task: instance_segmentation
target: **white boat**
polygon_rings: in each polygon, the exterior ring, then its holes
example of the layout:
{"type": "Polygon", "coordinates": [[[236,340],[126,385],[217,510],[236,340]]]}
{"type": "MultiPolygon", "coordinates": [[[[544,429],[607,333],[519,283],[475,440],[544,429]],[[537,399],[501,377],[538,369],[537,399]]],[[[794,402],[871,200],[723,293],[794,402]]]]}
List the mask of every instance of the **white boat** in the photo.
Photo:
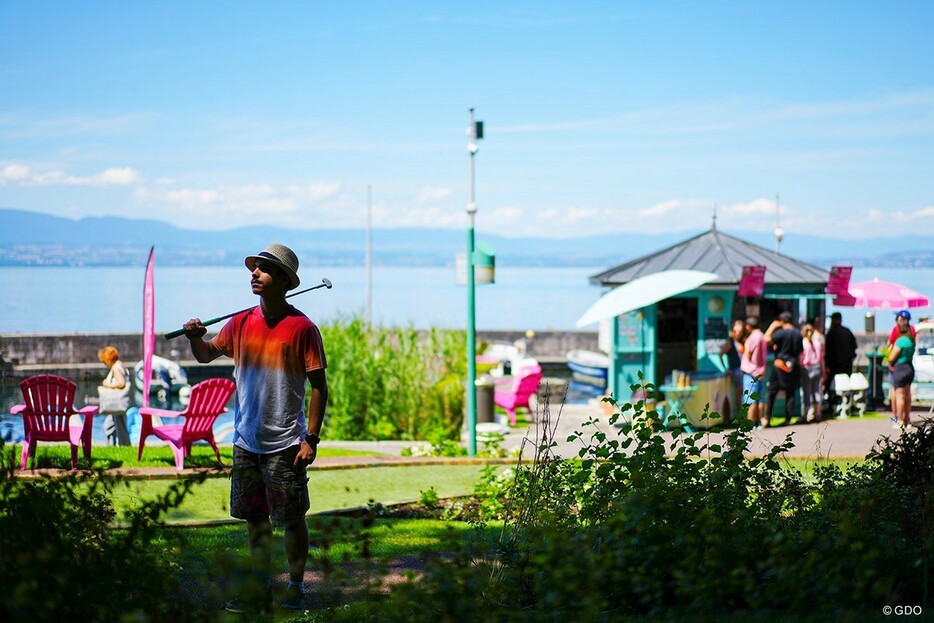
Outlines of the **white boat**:
{"type": "MultiPolygon", "coordinates": [[[[160,392],[171,393],[185,393],[190,392],[190,386],[184,369],[177,362],[155,355],[152,359],[152,378],[150,386],[150,394],[156,394],[160,392]]],[[[143,387],[143,373],[144,363],[141,359],[134,367],[134,374],[137,388],[141,391],[143,387]]]]}
{"type": "Polygon", "coordinates": [[[581,349],[576,349],[566,352],[567,364],[571,371],[573,379],[601,388],[606,387],[610,360],[607,354],[600,352],[581,349]]]}

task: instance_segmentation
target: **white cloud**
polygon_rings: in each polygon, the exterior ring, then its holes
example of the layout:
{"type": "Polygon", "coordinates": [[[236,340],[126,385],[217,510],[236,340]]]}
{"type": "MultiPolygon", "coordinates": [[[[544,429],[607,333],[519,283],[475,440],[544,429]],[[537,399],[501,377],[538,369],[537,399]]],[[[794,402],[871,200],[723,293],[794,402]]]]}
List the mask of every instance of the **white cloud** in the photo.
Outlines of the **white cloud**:
{"type": "Polygon", "coordinates": [[[297,198],[318,201],[333,197],[339,193],[342,187],[341,183],[333,182],[318,182],[300,186],[291,186],[288,191],[297,198]]]}
{"type": "Polygon", "coordinates": [[[571,208],[567,210],[566,218],[569,223],[582,222],[586,221],[595,222],[595,220],[602,211],[596,208],[571,208]]]}
{"type": "Polygon", "coordinates": [[[30,174],[29,168],[23,165],[17,164],[11,164],[5,166],[0,172],[0,185],[15,182],[20,182],[28,178],[30,174]]]}
{"type": "Polygon", "coordinates": [[[166,183],[140,188],[135,191],[134,198],[151,209],[158,210],[162,218],[182,226],[215,229],[260,224],[271,224],[305,228],[326,222],[328,227],[360,227],[362,213],[358,208],[362,205],[357,199],[340,195],[341,184],[331,182],[315,182],[279,187],[272,184],[246,184],[237,186],[193,187],[179,187],[166,183]]]}
{"type": "Polygon", "coordinates": [[[432,187],[423,187],[419,189],[417,201],[420,204],[433,203],[441,200],[446,199],[452,195],[452,192],[450,188],[432,187]]]}
{"type": "Polygon", "coordinates": [[[671,200],[653,205],[649,207],[638,210],[638,215],[642,217],[647,217],[662,216],[670,213],[684,206],[683,202],[679,200],[671,200]]]}
{"type": "Polygon", "coordinates": [[[192,208],[199,209],[205,206],[215,205],[223,199],[223,195],[217,191],[207,190],[182,189],[170,191],[162,195],[162,199],[167,202],[180,205],[187,208],[192,208]]]}
{"type": "Polygon", "coordinates": [[[275,188],[267,184],[249,184],[231,188],[225,191],[228,196],[232,198],[254,199],[274,196],[277,192],[275,188]]]}
{"type": "Polygon", "coordinates": [[[885,217],[889,222],[894,221],[909,224],[928,219],[934,219],[934,206],[928,206],[912,211],[898,210],[890,213],[886,213],[885,217]]]}
{"type": "MultiPolygon", "coordinates": [[[[760,198],[749,202],[727,205],[722,207],[722,212],[718,208],[718,214],[721,213],[725,215],[753,215],[770,216],[774,218],[776,209],[776,201],[760,198]]],[[[783,207],[782,213],[787,209],[783,207]]]]}
{"type": "Polygon", "coordinates": [[[138,173],[133,169],[128,166],[123,168],[110,168],[97,175],[92,178],[92,184],[101,186],[130,185],[139,181],[140,177],[138,173]]]}
{"type": "Polygon", "coordinates": [[[491,211],[491,219],[495,221],[504,221],[515,222],[522,218],[524,211],[517,207],[507,207],[503,208],[498,208],[491,211]]]}
{"type": "Polygon", "coordinates": [[[13,184],[25,187],[76,186],[100,187],[133,185],[140,181],[140,174],[131,167],[113,167],[96,174],[88,176],[79,176],[55,169],[42,171],[35,171],[25,165],[15,163],[5,166],[0,173],[0,184],[13,184]]]}

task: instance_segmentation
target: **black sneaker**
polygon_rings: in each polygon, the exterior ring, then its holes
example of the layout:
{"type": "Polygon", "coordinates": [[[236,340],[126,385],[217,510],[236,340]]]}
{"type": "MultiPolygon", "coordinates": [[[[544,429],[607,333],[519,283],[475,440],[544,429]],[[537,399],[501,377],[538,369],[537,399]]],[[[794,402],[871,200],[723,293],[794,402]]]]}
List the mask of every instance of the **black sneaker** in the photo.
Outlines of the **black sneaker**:
{"type": "Polygon", "coordinates": [[[284,609],[297,611],[306,609],[305,608],[304,592],[301,586],[289,586],[286,587],[284,596],[279,601],[279,606],[284,609]]]}

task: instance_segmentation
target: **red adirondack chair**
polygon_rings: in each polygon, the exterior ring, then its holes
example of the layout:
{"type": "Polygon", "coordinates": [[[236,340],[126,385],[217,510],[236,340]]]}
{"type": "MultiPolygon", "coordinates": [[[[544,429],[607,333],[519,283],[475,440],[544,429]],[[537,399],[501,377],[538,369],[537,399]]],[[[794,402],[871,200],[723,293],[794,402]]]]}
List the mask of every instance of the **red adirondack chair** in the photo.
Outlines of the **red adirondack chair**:
{"type": "Polygon", "coordinates": [[[77,457],[78,445],[82,447],[85,458],[91,460],[91,448],[93,417],[99,410],[99,406],[87,406],[81,409],[75,409],[74,402],[76,383],[66,378],[50,374],[40,374],[25,379],[19,384],[25,404],[14,405],[9,413],[22,415],[24,424],[24,444],[21,461],[20,469],[25,469],[28,456],[35,456],[36,445],[38,441],[67,441],[71,446],[71,462],[72,470],[77,470],[77,457]],[[83,416],[82,425],[71,425],[71,416],[83,416]]]}
{"type": "Polygon", "coordinates": [[[494,390],[494,404],[506,410],[512,425],[516,424],[516,412],[518,408],[524,408],[529,411],[530,417],[534,415],[529,404],[531,396],[536,394],[543,375],[540,366],[533,368],[528,368],[520,371],[520,375],[514,377],[511,382],[495,385],[494,390]]]}
{"type": "Polygon", "coordinates": [[[225,406],[236,387],[232,380],[222,378],[211,378],[192,387],[189,402],[185,410],[180,412],[141,406],[139,412],[142,421],[137,459],[141,459],[146,439],[149,435],[154,435],[168,443],[174,454],[177,469],[183,470],[185,457],[190,454],[193,441],[206,440],[215,451],[218,461],[220,461],[220,454],[214,438],[213,425],[218,416],[227,411],[225,406]],[[184,417],[184,424],[153,425],[152,419],[154,415],[164,418],[184,417]]]}

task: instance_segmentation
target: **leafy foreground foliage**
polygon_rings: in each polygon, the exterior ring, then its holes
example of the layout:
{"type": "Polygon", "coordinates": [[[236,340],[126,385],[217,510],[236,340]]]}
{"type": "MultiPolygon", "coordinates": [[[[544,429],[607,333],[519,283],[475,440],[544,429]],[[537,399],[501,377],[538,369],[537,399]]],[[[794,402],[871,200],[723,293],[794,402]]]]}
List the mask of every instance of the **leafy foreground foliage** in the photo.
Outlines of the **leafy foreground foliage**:
{"type": "Polygon", "coordinates": [[[114,513],[110,500],[112,490],[122,482],[104,474],[77,473],[58,479],[24,480],[13,478],[13,463],[8,459],[0,471],[0,585],[3,595],[0,605],[0,621],[74,621],[110,623],[116,621],[204,621],[212,618],[186,601],[184,591],[177,578],[178,568],[172,548],[152,547],[161,513],[179,504],[204,475],[177,482],[162,495],[138,505],[129,513],[127,528],[118,530],[111,529],[114,513]]]}
{"type": "MultiPolygon", "coordinates": [[[[316,592],[315,611],[294,617],[280,612],[275,619],[297,621],[696,621],[875,621],[885,605],[912,605],[930,609],[934,430],[928,425],[893,440],[882,439],[865,461],[843,470],[837,465],[820,466],[807,478],[795,470],[780,470],[779,459],[790,438],[763,458],[744,459],[750,438],[747,424],[729,432],[721,448],[702,433],[677,436],[672,444],[652,430],[643,403],[618,405],[611,425],[631,420],[631,427],[617,428],[594,420],[573,436],[585,445],[577,461],[558,460],[553,454],[553,424],[547,401],[540,416],[543,439],[533,440],[533,462],[517,465],[509,479],[491,469],[478,485],[476,499],[445,508],[443,517],[472,521],[478,538],[465,538],[463,530],[442,541],[441,553],[395,569],[391,587],[381,558],[404,558],[413,541],[388,551],[382,548],[378,504],[350,528],[325,522],[311,531],[318,552],[313,567],[325,571],[324,580],[309,587],[316,592]],[[495,520],[503,525],[500,540],[490,546],[490,524],[495,520]],[[354,542],[352,553],[338,545],[349,538],[354,542]]],[[[243,594],[249,582],[242,527],[236,526],[205,553],[180,531],[159,529],[160,516],[181,501],[198,480],[181,481],[163,497],[141,504],[124,529],[113,530],[110,491],[126,484],[102,474],[33,481],[11,479],[12,464],[0,473],[0,621],[224,621],[218,604],[231,594],[243,594]]],[[[422,506],[439,506],[437,491],[422,491],[422,506]]]]}
{"type": "MultiPolygon", "coordinates": [[[[789,436],[765,457],[746,459],[750,426],[744,423],[728,434],[722,448],[703,433],[679,435],[670,445],[648,425],[657,416],[639,403],[618,405],[611,424],[629,420],[632,426],[606,432],[594,421],[573,437],[584,443],[580,461],[561,461],[552,456],[553,439],[538,440],[533,464],[517,466],[512,482],[485,480],[486,500],[478,510],[480,520],[498,515],[506,522],[502,539],[494,550],[467,546],[426,566],[418,579],[396,586],[388,599],[351,604],[306,620],[353,621],[461,621],[468,612],[472,621],[531,621],[710,620],[730,617],[739,620],[863,621],[877,618],[885,605],[910,604],[928,609],[932,584],[932,480],[934,476],[934,430],[929,425],[893,440],[882,438],[867,459],[844,470],[837,465],[819,466],[808,481],[799,471],[780,469],[780,454],[792,446],[789,436]]],[[[543,415],[546,429],[553,430],[547,403],[543,415]]]]}

